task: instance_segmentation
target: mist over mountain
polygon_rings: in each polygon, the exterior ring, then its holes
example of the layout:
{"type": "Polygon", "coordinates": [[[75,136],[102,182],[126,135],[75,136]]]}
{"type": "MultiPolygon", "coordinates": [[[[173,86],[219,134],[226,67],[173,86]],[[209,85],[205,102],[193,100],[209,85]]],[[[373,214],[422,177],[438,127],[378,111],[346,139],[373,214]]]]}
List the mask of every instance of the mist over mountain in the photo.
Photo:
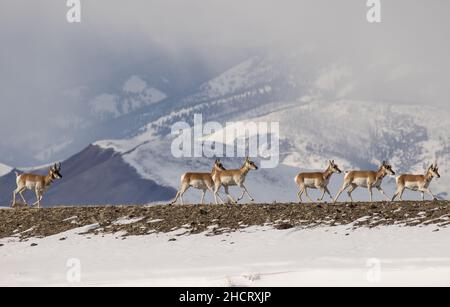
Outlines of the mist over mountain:
{"type": "MultiPolygon", "coordinates": [[[[19,1],[4,0],[0,10],[0,37],[2,44],[0,59],[0,148],[1,162],[13,166],[33,166],[67,158],[99,139],[128,137],[143,125],[193,100],[184,98],[196,95],[212,95],[225,94],[213,78],[238,65],[257,65],[255,58],[272,63],[273,68],[246,80],[248,88],[271,80],[286,90],[285,97],[314,96],[317,89],[327,100],[337,97],[395,104],[410,103],[443,107],[448,105],[449,33],[447,13],[450,4],[440,1],[438,5],[429,5],[421,1],[391,1],[383,3],[381,24],[369,24],[365,18],[368,9],[364,2],[355,0],[338,3],[334,1],[286,1],[281,5],[273,0],[250,0],[242,2],[192,0],[188,1],[134,0],[125,8],[118,0],[84,1],[82,8],[82,23],[70,24],[64,19],[68,9],[61,1],[42,0],[35,9],[19,1]],[[144,114],[144,120],[135,122],[136,113],[144,114]],[[296,86],[294,95],[289,85],[296,86]]],[[[224,82],[229,92],[233,92],[233,83],[240,80],[230,80],[224,82]]]]}

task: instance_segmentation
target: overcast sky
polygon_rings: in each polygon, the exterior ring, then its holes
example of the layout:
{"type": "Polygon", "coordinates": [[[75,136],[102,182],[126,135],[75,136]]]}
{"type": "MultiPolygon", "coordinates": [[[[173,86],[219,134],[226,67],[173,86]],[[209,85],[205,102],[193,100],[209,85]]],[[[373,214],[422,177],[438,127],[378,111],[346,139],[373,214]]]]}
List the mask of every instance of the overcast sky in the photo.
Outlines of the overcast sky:
{"type": "MultiPolygon", "coordinates": [[[[0,146],[20,147],[31,142],[44,142],[59,137],[58,127],[64,127],[68,122],[79,120],[83,115],[91,98],[118,87],[132,75],[149,76],[169,74],[177,76],[174,87],[188,88],[197,73],[202,76],[213,75],[260,51],[276,52],[280,54],[287,50],[306,47],[327,52],[338,60],[353,64],[357,67],[381,67],[373,81],[378,87],[369,90],[375,100],[379,92],[393,92],[392,102],[403,96],[407,100],[445,106],[449,103],[450,39],[450,0],[427,0],[382,0],[382,24],[369,24],[366,20],[366,0],[329,1],[315,0],[129,0],[82,0],[82,24],[69,24],[66,20],[67,7],[64,0],[0,0],[0,146]],[[396,80],[395,89],[389,88],[390,80],[396,80]]],[[[359,78],[371,80],[370,70],[361,70],[359,78]]]]}

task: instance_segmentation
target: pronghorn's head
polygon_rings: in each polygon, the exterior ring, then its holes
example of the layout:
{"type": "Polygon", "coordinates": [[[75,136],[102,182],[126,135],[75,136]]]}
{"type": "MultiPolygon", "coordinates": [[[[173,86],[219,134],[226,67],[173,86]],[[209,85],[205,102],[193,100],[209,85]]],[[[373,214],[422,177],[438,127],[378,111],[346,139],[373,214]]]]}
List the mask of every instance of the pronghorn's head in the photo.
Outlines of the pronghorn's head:
{"type": "Polygon", "coordinates": [[[334,160],[330,160],[329,163],[329,167],[328,167],[330,171],[332,171],[333,173],[337,173],[339,174],[343,172],[339,169],[339,168],[337,164],[336,165],[334,160]]]}
{"type": "Polygon", "coordinates": [[[385,161],[383,161],[382,166],[381,164],[380,171],[381,171],[385,174],[395,175],[396,174],[392,168],[392,166],[388,163],[385,161]]]}
{"type": "Polygon", "coordinates": [[[56,164],[49,169],[49,175],[52,180],[61,179],[62,177],[61,172],[60,174],[61,168],[61,163],[57,164],[59,165],[56,164]]]}
{"type": "Polygon", "coordinates": [[[245,167],[252,170],[257,170],[258,168],[256,164],[252,161],[248,158],[250,157],[246,157],[244,164],[244,168],[245,167]]]}
{"type": "Polygon", "coordinates": [[[438,166],[433,164],[433,166],[432,164],[428,170],[428,174],[432,177],[430,178],[440,178],[439,170],[438,166]]]}
{"type": "Polygon", "coordinates": [[[214,164],[213,170],[217,170],[222,171],[226,170],[223,165],[219,159],[217,159],[214,164]]]}

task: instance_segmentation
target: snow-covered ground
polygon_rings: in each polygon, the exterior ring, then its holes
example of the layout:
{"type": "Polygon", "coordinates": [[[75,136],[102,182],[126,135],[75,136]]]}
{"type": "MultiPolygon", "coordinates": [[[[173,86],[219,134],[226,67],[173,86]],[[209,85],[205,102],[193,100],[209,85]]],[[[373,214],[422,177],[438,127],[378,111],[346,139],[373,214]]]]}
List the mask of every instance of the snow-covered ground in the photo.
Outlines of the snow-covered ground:
{"type": "Polygon", "coordinates": [[[298,229],[276,230],[269,228],[248,228],[238,232],[216,236],[195,235],[185,236],[174,233],[122,238],[119,234],[102,236],[80,235],[86,228],[76,230],[43,239],[32,239],[26,242],[19,242],[15,239],[0,239],[0,286],[203,286],[450,286],[450,246],[448,242],[450,229],[442,228],[437,232],[435,226],[419,227],[400,227],[394,226],[371,229],[360,228],[352,231],[350,226],[337,227],[323,227],[307,230],[298,229]],[[76,282],[77,276],[81,276],[81,282],[76,282]]]}

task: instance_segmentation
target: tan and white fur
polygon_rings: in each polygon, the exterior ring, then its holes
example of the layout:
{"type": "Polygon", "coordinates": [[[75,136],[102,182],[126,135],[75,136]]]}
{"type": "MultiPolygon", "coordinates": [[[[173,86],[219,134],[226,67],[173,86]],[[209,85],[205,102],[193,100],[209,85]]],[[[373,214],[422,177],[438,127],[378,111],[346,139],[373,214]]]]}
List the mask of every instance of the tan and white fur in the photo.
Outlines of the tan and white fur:
{"type": "Polygon", "coordinates": [[[228,198],[232,203],[237,204],[237,202],[229,193],[229,186],[237,186],[242,189],[242,193],[238,199],[238,201],[242,199],[246,193],[251,202],[255,200],[249,193],[245,185],[244,185],[246,177],[250,170],[257,170],[258,168],[254,162],[247,157],[244,162],[243,166],[239,169],[221,171],[217,171],[213,176],[214,183],[215,185],[214,192],[217,196],[219,190],[222,185],[228,198]]]}
{"type": "Polygon", "coordinates": [[[42,198],[44,193],[51,185],[55,180],[62,178],[61,172],[61,162],[59,165],[55,165],[50,168],[46,176],[27,173],[20,174],[16,172],[16,179],[17,187],[13,193],[13,200],[12,205],[14,206],[16,203],[16,195],[19,194],[26,205],[28,205],[23,195],[23,192],[28,189],[33,191],[34,190],[37,200],[32,206],[36,206],[40,208],[42,198]]]}
{"type": "Polygon", "coordinates": [[[323,172],[301,173],[295,177],[295,181],[299,188],[298,196],[301,204],[303,202],[302,195],[305,194],[309,201],[313,202],[308,193],[308,189],[317,189],[322,191],[322,196],[317,200],[321,202],[324,198],[326,192],[330,197],[333,201],[333,197],[328,189],[329,180],[334,173],[343,173],[339,168],[335,163],[336,162],[330,160],[327,169],[323,172]]]}
{"type": "Polygon", "coordinates": [[[344,179],[344,183],[342,187],[336,196],[333,202],[336,202],[342,193],[348,188],[349,188],[347,193],[352,203],[353,201],[352,194],[354,190],[358,188],[358,187],[367,188],[369,193],[371,203],[373,200],[373,188],[376,188],[387,200],[391,200],[384,191],[381,186],[383,179],[388,175],[396,175],[391,166],[385,161],[384,160],[378,171],[351,171],[347,173],[344,179]]]}
{"type": "Polygon", "coordinates": [[[431,181],[435,178],[440,178],[439,169],[437,165],[432,165],[428,168],[427,172],[423,175],[417,175],[405,174],[397,177],[397,190],[392,200],[393,202],[398,196],[401,201],[403,201],[403,196],[405,189],[416,191],[420,191],[422,195],[422,200],[425,200],[425,193],[429,194],[434,200],[438,199],[434,195],[429,188],[431,181]]]}
{"type": "Polygon", "coordinates": [[[211,191],[214,195],[215,203],[218,204],[217,197],[223,202],[219,195],[214,194],[214,182],[212,176],[218,171],[224,171],[225,169],[220,161],[221,160],[216,160],[211,173],[186,173],[181,176],[181,185],[180,189],[177,193],[175,199],[171,202],[172,205],[176,203],[179,198],[182,205],[184,204],[183,200],[183,196],[186,191],[191,187],[197,189],[202,190],[201,203],[202,205],[204,202],[204,198],[207,190],[211,191]]]}

